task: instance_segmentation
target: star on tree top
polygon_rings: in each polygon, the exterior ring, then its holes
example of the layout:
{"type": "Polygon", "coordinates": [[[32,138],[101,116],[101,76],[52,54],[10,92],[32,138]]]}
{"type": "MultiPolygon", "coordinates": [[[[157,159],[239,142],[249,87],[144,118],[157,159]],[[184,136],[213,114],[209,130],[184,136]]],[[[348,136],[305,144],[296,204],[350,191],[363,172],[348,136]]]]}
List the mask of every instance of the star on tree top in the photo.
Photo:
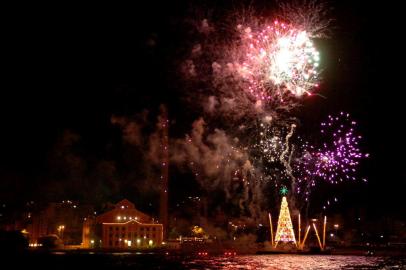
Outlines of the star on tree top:
{"type": "Polygon", "coordinates": [[[286,186],[282,186],[284,187],[281,187],[280,192],[280,194],[284,196],[287,195],[288,191],[287,187],[286,186]]]}

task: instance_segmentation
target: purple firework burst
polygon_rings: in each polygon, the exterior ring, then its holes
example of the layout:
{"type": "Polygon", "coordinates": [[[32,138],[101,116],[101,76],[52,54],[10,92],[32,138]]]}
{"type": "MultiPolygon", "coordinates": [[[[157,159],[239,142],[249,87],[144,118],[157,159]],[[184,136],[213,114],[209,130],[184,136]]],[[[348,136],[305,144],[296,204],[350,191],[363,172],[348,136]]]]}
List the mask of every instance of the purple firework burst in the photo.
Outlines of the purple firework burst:
{"type": "MultiPolygon", "coordinates": [[[[321,123],[320,136],[321,143],[317,147],[306,142],[301,142],[301,156],[296,160],[295,171],[297,178],[296,192],[301,193],[305,195],[309,193],[310,188],[315,186],[318,180],[322,180],[334,184],[347,180],[357,180],[357,171],[361,160],[369,156],[369,154],[365,154],[360,150],[359,143],[363,136],[357,134],[355,130],[357,123],[351,119],[348,113],[341,112],[338,116],[328,116],[327,121],[321,123]]],[[[364,177],[362,181],[367,181],[364,177]]]]}

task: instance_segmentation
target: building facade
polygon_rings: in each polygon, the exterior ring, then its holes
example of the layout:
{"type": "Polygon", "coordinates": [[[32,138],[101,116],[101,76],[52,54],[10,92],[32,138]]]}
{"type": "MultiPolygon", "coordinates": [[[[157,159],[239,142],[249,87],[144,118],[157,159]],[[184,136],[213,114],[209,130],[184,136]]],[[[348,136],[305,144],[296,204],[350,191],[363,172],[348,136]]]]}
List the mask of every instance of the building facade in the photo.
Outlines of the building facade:
{"type": "Polygon", "coordinates": [[[151,224],[141,223],[135,220],[131,220],[123,223],[103,223],[103,238],[102,242],[104,247],[115,248],[140,248],[157,246],[162,244],[163,235],[162,224],[151,224]]]}
{"type": "Polygon", "coordinates": [[[133,203],[127,200],[122,200],[115,205],[114,209],[98,216],[94,219],[88,219],[84,222],[83,229],[83,239],[82,244],[84,248],[90,248],[98,246],[105,248],[139,248],[154,247],[162,244],[163,238],[163,228],[162,224],[158,224],[154,219],[136,209],[133,203]]]}
{"type": "Polygon", "coordinates": [[[54,236],[59,238],[64,245],[80,245],[82,240],[82,226],[84,218],[92,214],[93,212],[93,207],[88,205],[80,205],[71,201],[64,201],[56,203],[50,203],[44,208],[31,214],[29,214],[30,218],[26,228],[28,235],[30,245],[34,245],[39,243],[39,239],[46,236],[54,236]]]}

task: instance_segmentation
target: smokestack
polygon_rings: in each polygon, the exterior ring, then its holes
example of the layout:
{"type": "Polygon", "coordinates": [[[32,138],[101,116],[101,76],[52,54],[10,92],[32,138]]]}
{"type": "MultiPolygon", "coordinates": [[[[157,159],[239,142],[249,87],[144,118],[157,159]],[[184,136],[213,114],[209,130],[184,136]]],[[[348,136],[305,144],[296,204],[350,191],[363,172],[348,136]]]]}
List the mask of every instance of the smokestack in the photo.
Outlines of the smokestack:
{"type": "Polygon", "coordinates": [[[159,125],[161,144],[162,153],[161,158],[162,156],[161,165],[161,174],[160,178],[161,182],[160,201],[160,221],[163,225],[163,240],[167,239],[168,221],[168,179],[169,157],[169,141],[168,134],[169,122],[167,113],[167,109],[165,105],[160,105],[160,112],[159,125]]]}

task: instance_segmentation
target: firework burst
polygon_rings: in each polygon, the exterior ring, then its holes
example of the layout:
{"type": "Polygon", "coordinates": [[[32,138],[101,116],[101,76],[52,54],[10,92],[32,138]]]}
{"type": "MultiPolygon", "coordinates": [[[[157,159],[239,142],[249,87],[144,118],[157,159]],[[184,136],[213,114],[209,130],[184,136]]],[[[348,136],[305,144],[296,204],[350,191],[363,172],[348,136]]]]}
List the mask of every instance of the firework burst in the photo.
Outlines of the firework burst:
{"type": "Polygon", "coordinates": [[[318,69],[320,56],[308,34],[305,30],[298,29],[293,26],[278,21],[274,21],[273,23],[264,27],[258,31],[252,31],[251,28],[247,28],[243,31],[242,42],[242,50],[246,55],[239,69],[241,76],[248,81],[248,91],[258,99],[266,101],[277,99],[281,101],[286,98],[286,94],[291,94],[298,98],[306,94],[310,95],[312,90],[318,87],[318,69]]]}
{"type": "MultiPolygon", "coordinates": [[[[359,147],[359,143],[362,138],[356,131],[356,122],[351,119],[348,113],[341,112],[338,116],[328,116],[327,121],[321,123],[320,128],[320,137],[321,143],[317,146],[312,145],[307,142],[301,142],[300,147],[301,151],[295,163],[295,171],[298,181],[295,190],[298,194],[303,193],[309,196],[310,189],[316,186],[318,181],[323,181],[332,184],[338,184],[344,181],[352,180],[357,180],[359,166],[362,159],[367,158],[369,154],[362,153],[359,147]]],[[[363,177],[362,181],[367,181],[363,177]]]]}
{"type": "Polygon", "coordinates": [[[349,114],[341,112],[339,116],[328,116],[328,120],[322,123],[320,132],[322,138],[326,139],[326,142],[314,153],[315,159],[315,169],[313,174],[326,180],[332,183],[337,183],[346,180],[356,180],[356,172],[361,158],[368,157],[368,154],[363,154],[359,147],[359,142],[362,138],[362,136],[355,133],[356,122],[351,120],[349,114]]]}

